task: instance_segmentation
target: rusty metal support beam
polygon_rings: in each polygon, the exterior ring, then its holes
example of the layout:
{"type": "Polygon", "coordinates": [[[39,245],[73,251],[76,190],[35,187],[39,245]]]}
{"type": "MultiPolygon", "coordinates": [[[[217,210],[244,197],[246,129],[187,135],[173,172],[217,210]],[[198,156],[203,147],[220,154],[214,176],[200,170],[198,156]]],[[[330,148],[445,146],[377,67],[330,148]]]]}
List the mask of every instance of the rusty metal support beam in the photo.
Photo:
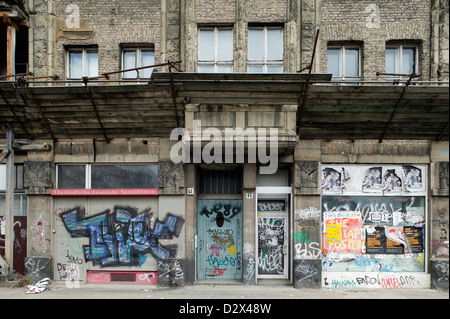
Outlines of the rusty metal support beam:
{"type": "Polygon", "coordinates": [[[88,85],[89,78],[87,77],[83,77],[83,79],[82,79],[86,89],[87,93],[92,105],[98,122],[100,126],[102,132],[104,136],[106,142],[108,143],[110,142],[110,138],[107,136],[106,131],[103,125],[102,120],[98,111],[97,107],[95,103],[91,92],[88,85]]]}
{"type": "Polygon", "coordinates": [[[447,131],[449,127],[449,122],[447,122],[446,125],[439,136],[436,138],[437,141],[441,141],[443,134],[444,136],[445,131],[447,131]]]}
{"type": "Polygon", "coordinates": [[[28,139],[32,139],[31,135],[30,135],[22,122],[18,116],[14,109],[10,104],[6,98],[1,90],[0,91],[0,95],[8,107],[10,111],[13,115],[15,119],[19,124],[24,132],[27,136],[28,139]]]}
{"type": "MultiPolygon", "coordinates": [[[[57,139],[54,134],[45,115],[40,107],[38,102],[35,97],[34,94],[28,84],[26,86],[36,107],[38,110],[44,122],[44,124],[50,135],[54,143],[57,143],[57,139]]],[[[17,88],[13,83],[13,85],[16,91],[21,97],[26,106],[29,107],[29,105],[25,97],[17,88]]]]}
{"type": "MultiPolygon", "coordinates": [[[[384,138],[397,111],[404,96],[405,96],[407,88],[408,88],[411,83],[412,79],[421,76],[414,73],[413,73],[409,75],[409,79],[406,82],[399,99],[397,102],[393,112],[391,115],[389,120],[379,140],[379,143],[382,143],[384,138]]],[[[377,71],[377,76],[380,75],[393,75],[402,76],[398,74],[378,73],[377,71]]]]}
{"type": "Polygon", "coordinates": [[[177,61],[173,62],[169,61],[166,63],[156,64],[154,65],[142,67],[135,68],[122,70],[104,73],[102,73],[100,77],[96,77],[88,78],[89,80],[96,79],[104,78],[109,79],[109,76],[115,74],[124,73],[133,71],[137,71],[145,69],[158,67],[165,66],[173,67],[176,70],[181,72],[179,69],[174,66],[174,64],[178,64],[182,62],[183,61],[177,61]]]}
{"type": "Polygon", "coordinates": [[[311,75],[315,56],[316,50],[319,34],[320,29],[318,29],[316,33],[316,35],[312,54],[311,61],[309,66],[299,71],[300,73],[304,70],[308,69],[308,74],[305,85],[303,86],[302,91],[302,98],[299,117],[297,125],[297,133],[298,135],[300,131],[300,127],[302,120],[302,118],[306,101],[308,90],[309,88],[311,75]]]}
{"type": "Polygon", "coordinates": [[[8,157],[11,152],[11,150],[9,149],[3,149],[0,153],[0,163],[6,158],[8,157]]]}
{"type": "Polygon", "coordinates": [[[172,72],[173,62],[172,64],[169,60],[168,62],[168,66],[170,78],[170,89],[174,106],[174,110],[176,122],[177,124],[177,128],[180,128],[180,121],[178,116],[176,98],[176,94],[175,89],[173,76],[172,72]]]}
{"type": "Polygon", "coordinates": [[[8,275],[12,275],[13,271],[14,247],[14,189],[16,177],[16,172],[14,164],[14,160],[15,156],[13,148],[15,137],[12,131],[8,127],[6,130],[6,147],[10,152],[6,159],[6,180],[5,203],[4,209],[5,223],[5,238],[4,243],[5,255],[5,259],[6,263],[10,266],[8,275]]]}
{"type": "Polygon", "coordinates": [[[10,74],[6,75],[2,75],[1,74],[0,79],[14,77],[21,76],[21,77],[30,75],[34,75],[33,74],[32,72],[28,72],[26,73],[10,74]]]}

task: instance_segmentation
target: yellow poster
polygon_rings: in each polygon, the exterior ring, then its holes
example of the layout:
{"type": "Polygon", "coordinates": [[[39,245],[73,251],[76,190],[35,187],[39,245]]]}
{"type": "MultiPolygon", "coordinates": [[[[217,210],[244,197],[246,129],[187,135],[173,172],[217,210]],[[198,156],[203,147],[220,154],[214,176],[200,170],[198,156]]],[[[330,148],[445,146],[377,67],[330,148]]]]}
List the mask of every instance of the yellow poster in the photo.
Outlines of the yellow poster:
{"type": "Polygon", "coordinates": [[[341,225],[339,224],[328,224],[327,227],[327,243],[341,243],[342,238],[341,225]]]}

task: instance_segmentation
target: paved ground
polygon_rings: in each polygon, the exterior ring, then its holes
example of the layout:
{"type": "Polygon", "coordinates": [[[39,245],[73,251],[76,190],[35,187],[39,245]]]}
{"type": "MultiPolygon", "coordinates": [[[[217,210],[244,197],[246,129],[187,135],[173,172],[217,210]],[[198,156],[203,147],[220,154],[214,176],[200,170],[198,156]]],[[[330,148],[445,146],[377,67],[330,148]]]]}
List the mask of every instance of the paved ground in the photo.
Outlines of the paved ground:
{"type": "Polygon", "coordinates": [[[77,287],[71,287],[62,282],[52,282],[45,291],[39,294],[26,294],[27,289],[23,287],[17,288],[0,288],[0,299],[128,299],[171,299],[175,300],[206,299],[224,299],[237,301],[251,299],[265,300],[282,299],[449,299],[449,292],[432,289],[369,289],[365,290],[333,289],[298,289],[284,285],[268,285],[246,286],[240,284],[230,285],[201,284],[179,288],[163,288],[155,286],[148,286],[124,284],[81,284],[77,287]]]}

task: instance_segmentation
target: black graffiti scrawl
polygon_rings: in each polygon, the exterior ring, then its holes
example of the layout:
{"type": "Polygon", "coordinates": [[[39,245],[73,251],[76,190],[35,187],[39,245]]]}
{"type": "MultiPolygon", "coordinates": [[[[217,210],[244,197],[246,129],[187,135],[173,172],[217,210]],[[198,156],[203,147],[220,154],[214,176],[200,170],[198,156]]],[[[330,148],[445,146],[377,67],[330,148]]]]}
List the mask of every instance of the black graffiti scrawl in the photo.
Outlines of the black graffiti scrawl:
{"type": "Polygon", "coordinates": [[[89,245],[83,246],[86,261],[92,261],[94,265],[105,266],[137,266],[141,264],[141,255],[150,254],[157,259],[164,259],[175,258],[177,250],[177,245],[161,245],[159,239],[172,239],[179,236],[184,221],[182,217],[167,213],[163,221],[153,218],[153,212],[149,209],[139,212],[136,208],[115,206],[112,211],[108,209],[100,213],[87,217],[83,208],[79,207],[63,212],[60,216],[68,232],[74,237],[89,237],[89,245]]]}

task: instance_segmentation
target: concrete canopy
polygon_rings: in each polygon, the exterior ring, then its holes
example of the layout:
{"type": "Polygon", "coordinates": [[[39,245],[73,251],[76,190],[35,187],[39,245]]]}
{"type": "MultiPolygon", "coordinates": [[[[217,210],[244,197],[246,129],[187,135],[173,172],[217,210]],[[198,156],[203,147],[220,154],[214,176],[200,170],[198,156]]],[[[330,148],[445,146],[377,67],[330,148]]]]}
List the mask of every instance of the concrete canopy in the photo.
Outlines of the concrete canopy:
{"type": "Polygon", "coordinates": [[[173,128],[184,127],[184,110],[186,104],[263,106],[272,105],[298,105],[297,122],[300,139],[403,139],[448,140],[449,93],[447,85],[428,85],[414,84],[406,88],[402,85],[373,84],[348,85],[330,82],[331,74],[312,74],[304,103],[302,99],[308,74],[258,74],[238,73],[224,74],[173,72],[173,83],[169,73],[154,72],[149,82],[144,84],[117,83],[105,81],[93,81],[87,85],[66,86],[64,82],[51,81],[50,86],[22,86],[15,82],[0,82],[0,134],[4,135],[6,126],[10,127],[18,138],[52,139],[136,137],[169,137],[173,128]]]}

